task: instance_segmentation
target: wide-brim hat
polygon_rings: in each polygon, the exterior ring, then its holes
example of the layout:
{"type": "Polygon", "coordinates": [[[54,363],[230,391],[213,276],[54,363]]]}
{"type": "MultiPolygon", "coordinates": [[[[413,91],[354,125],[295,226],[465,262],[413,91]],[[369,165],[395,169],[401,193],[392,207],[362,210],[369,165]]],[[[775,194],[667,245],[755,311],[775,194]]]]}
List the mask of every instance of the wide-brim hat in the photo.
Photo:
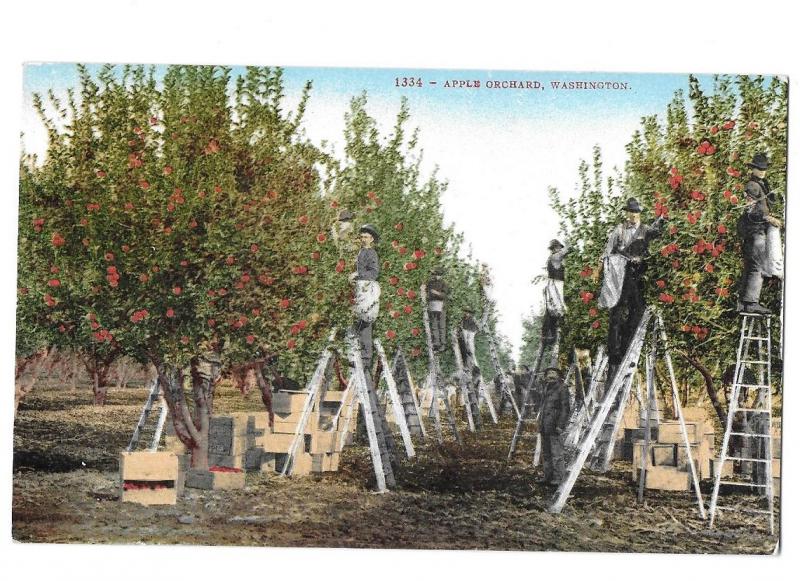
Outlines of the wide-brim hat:
{"type": "Polygon", "coordinates": [[[376,242],[380,240],[380,237],[377,230],[375,226],[371,224],[364,224],[359,228],[359,233],[369,233],[373,237],[376,242]]]}
{"type": "Polygon", "coordinates": [[[555,239],[551,240],[548,246],[548,249],[552,250],[552,249],[557,247],[559,248],[563,248],[564,246],[559,240],[555,239]]]}
{"type": "Polygon", "coordinates": [[[747,164],[749,167],[761,170],[765,170],[769,167],[769,162],[766,154],[762,153],[758,153],[754,155],[754,156],[752,161],[747,164]]]}
{"type": "Polygon", "coordinates": [[[641,207],[638,202],[639,201],[632,197],[627,199],[625,207],[625,211],[630,212],[641,213],[642,211],[641,207]]]}
{"type": "Polygon", "coordinates": [[[343,210],[339,213],[338,217],[338,221],[343,222],[347,222],[352,221],[354,217],[353,213],[348,210],[343,210]]]}

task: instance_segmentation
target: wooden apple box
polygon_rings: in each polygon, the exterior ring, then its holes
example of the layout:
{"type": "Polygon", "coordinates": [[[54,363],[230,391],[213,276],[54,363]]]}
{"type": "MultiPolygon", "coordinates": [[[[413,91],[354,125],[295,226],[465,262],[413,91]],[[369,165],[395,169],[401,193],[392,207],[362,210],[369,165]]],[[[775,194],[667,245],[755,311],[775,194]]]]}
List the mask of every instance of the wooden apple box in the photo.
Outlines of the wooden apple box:
{"type": "MultiPolygon", "coordinates": [[[[684,442],[679,421],[664,421],[659,424],[658,435],[658,442],[666,444],[679,444],[683,445],[684,442]]],[[[696,444],[700,439],[699,425],[695,422],[690,422],[686,421],[685,425],[689,442],[691,444],[696,444]]]]}
{"type": "MultiPolygon", "coordinates": [[[[673,491],[684,491],[689,490],[690,484],[690,477],[689,473],[672,466],[649,466],[646,471],[645,487],[652,490],[673,491]]],[[[638,470],[635,478],[638,482],[638,470]]]]}
{"type": "Polygon", "coordinates": [[[121,494],[120,499],[124,502],[132,502],[147,505],[168,505],[176,503],[180,481],[178,456],[171,452],[121,452],[119,461],[121,494]]]}
{"type": "MultiPolygon", "coordinates": [[[[273,434],[294,434],[300,420],[300,414],[296,414],[292,421],[287,421],[282,418],[290,416],[283,416],[275,415],[275,419],[272,431],[273,434]]],[[[305,427],[304,434],[311,434],[316,431],[319,420],[319,415],[316,413],[311,413],[305,427]]]]}
{"type": "Polygon", "coordinates": [[[294,439],[294,433],[273,433],[271,434],[265,434],[262,441],[263,452],[271,453],[287,453],[294,439]]]}
{"type": "Polygon", "coordinates": [[[312,454],[312,471],[317,473],[326,472],[333,472],[338,471],[340,454],[338,453],[324,453],[322,454],[312,454]]]}
{"type": "Polygon", "coordinates": [[[241,489],[245,487],[245,472],[237,469],[228,469],[224,471],[191,469],[186,473],[185,487],[206,490],[241,489]]]}
{"type": "Polygon", "coordinates": [[[326,432],[318,431],[311,436],[310,454],[331,453],[335,451],[335,446],[338,445],[339,433],[335,431],[326,432]]]}
{"type": "Polygon", "coordinates": [[[273,413],[283,415],[302,412],[306,401],[308,397],[308,392],[302,391],[279,391],[272,394],[272,405],[273,413]]]}

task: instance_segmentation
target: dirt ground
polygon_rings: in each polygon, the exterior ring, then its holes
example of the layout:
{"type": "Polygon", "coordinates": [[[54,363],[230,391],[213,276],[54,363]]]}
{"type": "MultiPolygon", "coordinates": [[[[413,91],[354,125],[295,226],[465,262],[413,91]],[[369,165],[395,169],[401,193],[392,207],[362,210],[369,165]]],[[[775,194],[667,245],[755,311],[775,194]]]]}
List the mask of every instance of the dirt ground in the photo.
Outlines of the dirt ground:
{"type": "MultiPolygon", "coordinates": [[[[106,408],[92,407],[90,390],[39,389],[20,406],[14,437],[13,539],[24,542],[71,543],[121,543],[443,549],[538,550],[572,551],[771,554],[779,539],[768,535],[766,519],[725,513],[713,531],[699,518],[692,494],[647,491],[644,505],[637,505],[629,465],[618,462],[608,474],[582,473],[563,512],[557,516],[544,511],[554,490],[536,482],[537,474],[523,460],[531,454],[525,446],[511,465],[504,463],[514,424],[509,416],[494,427],[487,416],[483,433],[465,436],[465,446],[418,444],[418,457],[400,464],[397,490],[387,494],[373,494],[373,475],[366,447],[346,447],[339,472],[307,477],[249,474],[245,490],[201,492],[188,490],[175,507],[146,507],[118,501],[117,456],[127,443],[147,394],[141,387],[110,391],[106,408]]],[[[230,388],[220,390],[216,403],[217,413],[260,408],[258,393],[245,398],[230,388]]],[[[727,501],[751,505],[753,499],[743,495],[727,501]]],[[[707,503],[710,496],[710,482],[703,483],[707,503]]]]}

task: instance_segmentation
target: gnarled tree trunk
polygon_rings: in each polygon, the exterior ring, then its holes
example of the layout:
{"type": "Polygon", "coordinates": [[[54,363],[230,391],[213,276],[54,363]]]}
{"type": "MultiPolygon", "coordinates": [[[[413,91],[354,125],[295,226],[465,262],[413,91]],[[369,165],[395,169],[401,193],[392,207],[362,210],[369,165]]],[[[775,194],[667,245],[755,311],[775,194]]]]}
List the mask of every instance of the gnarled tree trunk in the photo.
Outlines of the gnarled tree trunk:
{"type": "Polygon", "coordinates": [[[203,470],[209,469],[208,458],[210,419],[213,413],[213,400],[215,387],[220,377],[221,364],[218,352],[210,351],[190,360],[189,375],[192,386],[192,396],[193,404],[191,410],[185,397],[183,386],[185,375],[184,371],[171,365],[157,363],[158,377],[173,420],[176,434],[189,450],[191,467],[203,470]]]}
{"type": "Polygon", "coordinates": [[[699,360],[684,353],[680,354],[700,373],[703,378],[709,398],[720,422],[723,426],[727,424],[727,413],[719,400],[711,373],[699,360]]]}
{"type": "Polygon", "coordinates": [[[42,369],[49,365],[54,357],[56,352],[55,346],[48,348],[44,348],[27,357],[17,358],[15,372],[15,387],[14,410],[14,417],[16,418],[19,405],[32,390],[38,380],[42,369]]]}

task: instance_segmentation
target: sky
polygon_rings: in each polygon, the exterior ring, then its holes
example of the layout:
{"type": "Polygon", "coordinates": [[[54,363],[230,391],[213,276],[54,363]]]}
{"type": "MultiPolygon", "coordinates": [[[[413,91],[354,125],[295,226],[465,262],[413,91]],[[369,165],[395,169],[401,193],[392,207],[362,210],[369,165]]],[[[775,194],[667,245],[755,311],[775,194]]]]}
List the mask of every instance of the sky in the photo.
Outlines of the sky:
{"type": "MultiPolygon", "coordinates": [[[[548,241],[559,236],[557,218],[548,205],[547,190],[552,186],[568,197],[576,192],[577,169],[581,160],[590,160],[593,146],[600,145],[606,170],[624,167],[626,146],[643,116],[663,113],[676,90],[687,88],[688,75],[466,70],[311,68],[294,67],[284,69],[287,108],[294,106],[307,79],[313,83],[304,123],[306,134],[317,144],[325,140],[340,154],[343,142],[344,118],[350,99],[366,90],[369,111],[386,135],[390,132],[402,98],[407,97],[411,113],[410,126],[420,128],[419,142],[423,152],[422,168],[426,175],[438,167],[439,177],[450,184],[441,201],[446,222],[462,232],[474,258],[491,265],[500,332],[510,341],[515,357],[522,337],[522,318],[541,305],[542,286],[534,286],[531,279],[544,272],[548,241]],[[558,81],[603,81],[621,83],[622,89],[553,89],[551,83],[558,81]],[[529,82],[533,88],[496,88],[489,86],[506,81],[529,82]],[[421,79],[422,87],[398,87],[401,78],[421,79]],[[480,81],[480,87],[446,87],[454,81],[480,81]]],[[[44,153],[47,136],[32,106],[33,93],[64,95],[68,87],[78,86],[75,64],[45,64],[27,64],[23,77],[23,146],[27,152],[44,153]]],[[[700,75],[701,84],[710,87],[713,77],[700,75]]],[[[245,70],[241,67],[232,67],[234,77],[245,70]]],[[[89,65],[90,72],[99,69],[99,65],[89,65]]],[[[158,66],[156,72],[161,75],[166,67],[158,66]]]]}

